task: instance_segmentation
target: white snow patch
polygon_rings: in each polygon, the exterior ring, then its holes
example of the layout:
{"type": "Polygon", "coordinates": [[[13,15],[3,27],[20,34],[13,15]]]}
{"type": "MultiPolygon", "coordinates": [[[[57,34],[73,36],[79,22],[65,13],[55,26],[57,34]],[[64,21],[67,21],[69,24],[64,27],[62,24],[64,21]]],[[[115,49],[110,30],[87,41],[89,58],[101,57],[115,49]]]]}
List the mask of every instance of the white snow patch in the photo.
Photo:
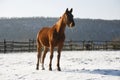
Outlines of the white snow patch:
{"type": "Polygon", "coordinates": [[[56,60],[57,52],[54,52],[54,56],[52,68],[53,68],[53,71],[49,71],[48,69],[49,59],[49,52],[47,55],[45,61],[45,70],[36,70],[36,52],[30,53],[14,53],[0,54],[0,80],[120,80],[120,51],[63,51],[61,57],[61,67],[62,71],[60,71],[60,72],[56,70],[56,60]]]}

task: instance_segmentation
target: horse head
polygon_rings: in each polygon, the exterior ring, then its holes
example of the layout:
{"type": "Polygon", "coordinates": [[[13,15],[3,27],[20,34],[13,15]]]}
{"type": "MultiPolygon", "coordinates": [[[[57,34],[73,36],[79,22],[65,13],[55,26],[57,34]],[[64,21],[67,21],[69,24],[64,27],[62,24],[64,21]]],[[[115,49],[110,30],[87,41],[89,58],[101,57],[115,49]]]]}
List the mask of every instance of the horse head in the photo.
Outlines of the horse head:
{"type": "Polygon", "coordinates": [[[69,8],[67,8],[64,14],[65,15],[65,19],[66,23],[68,26],[69,27],[74,27],[75,25],[75,23],[73,17],[74,17],[72,13],[73,9],[71,7],[70,11],[67,9],[69,8]]]}

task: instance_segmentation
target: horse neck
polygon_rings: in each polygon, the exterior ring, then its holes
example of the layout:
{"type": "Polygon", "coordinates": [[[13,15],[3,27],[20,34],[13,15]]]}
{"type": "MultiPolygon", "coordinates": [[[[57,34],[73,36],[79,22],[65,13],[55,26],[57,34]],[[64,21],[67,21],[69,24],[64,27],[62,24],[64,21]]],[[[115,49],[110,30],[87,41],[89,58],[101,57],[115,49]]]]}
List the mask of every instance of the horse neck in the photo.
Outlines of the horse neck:
{"type": "Polygon", "coordinates": [[[56,29],[58,33],[63,34],[64,34],[65,29],[66,25],[64,18],[65,17],[61,17],[57,23],[56,24],[56,29]]]}

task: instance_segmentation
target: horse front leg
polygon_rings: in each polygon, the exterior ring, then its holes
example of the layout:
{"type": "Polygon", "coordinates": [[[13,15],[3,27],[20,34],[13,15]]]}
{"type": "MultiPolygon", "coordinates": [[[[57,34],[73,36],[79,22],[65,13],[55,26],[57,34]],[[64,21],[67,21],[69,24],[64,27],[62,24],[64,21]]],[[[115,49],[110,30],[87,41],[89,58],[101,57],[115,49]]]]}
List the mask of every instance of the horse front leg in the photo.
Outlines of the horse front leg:
{"type": "Polygon", "coordinates": [[[58,51],[57,60],[57,70],[60,71],[61,71],[60,64],[60,63],[61,51],[58,51]]]}
{"type": "Polygon", "coordinates": [[[61,44],[58,46],[58,50],[57,61],[57,70],[60,71],[61,71],[60,64],[61,51],[63,47],[63,44],[61,44]]]}

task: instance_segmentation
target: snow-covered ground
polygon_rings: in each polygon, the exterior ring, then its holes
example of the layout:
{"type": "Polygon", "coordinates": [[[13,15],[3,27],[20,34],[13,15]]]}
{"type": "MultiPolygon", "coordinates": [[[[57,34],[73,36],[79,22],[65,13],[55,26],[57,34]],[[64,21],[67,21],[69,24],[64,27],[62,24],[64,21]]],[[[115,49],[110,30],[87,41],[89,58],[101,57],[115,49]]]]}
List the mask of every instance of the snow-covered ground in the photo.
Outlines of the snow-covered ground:
{"type": "Polygon", "coordinates": [[[57,52],[54,52],[54,56],[53,63],[52,68],[53,66],[53,71],[49,71],[48,69],[49,59],[49,53],[47,54],[45,62],[45,70],[36,70],[36,52],[30,53],[14,53],[0,54],[0,80],[120,80],[120,51],[64,51],[62,52],[61,61],[61,67],[62,71],[60,71],[60,72],[56,70],[56,58],[57,52]]]}

